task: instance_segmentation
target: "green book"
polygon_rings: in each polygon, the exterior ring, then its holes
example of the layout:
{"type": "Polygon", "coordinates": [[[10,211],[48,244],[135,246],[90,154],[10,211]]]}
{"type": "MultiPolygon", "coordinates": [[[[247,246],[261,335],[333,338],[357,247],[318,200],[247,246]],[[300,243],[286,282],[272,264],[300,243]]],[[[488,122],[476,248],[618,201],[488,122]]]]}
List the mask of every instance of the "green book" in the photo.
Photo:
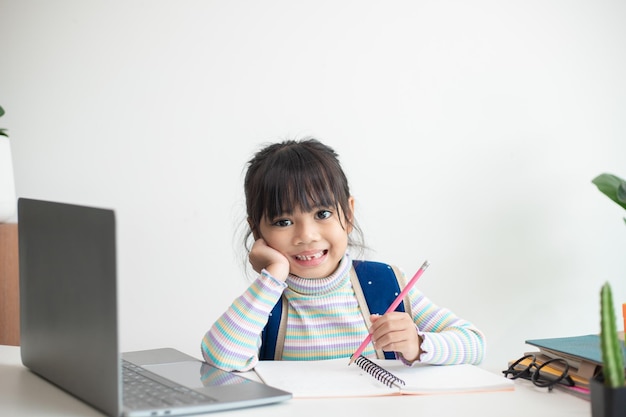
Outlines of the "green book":
{"type": "MultiPolygon", "coordinates": [[[[537,347],[544,351],[551,352],[564,358],[590,362],[598,365],[602,365],[602,357],[600,345],[600,337],[596,334],[576,336],[569,337],[551,338],[526,340],[526,343],[537,347]]],[[[622,349],[626,357],[626,350],[622,342],[622,349]]]]}

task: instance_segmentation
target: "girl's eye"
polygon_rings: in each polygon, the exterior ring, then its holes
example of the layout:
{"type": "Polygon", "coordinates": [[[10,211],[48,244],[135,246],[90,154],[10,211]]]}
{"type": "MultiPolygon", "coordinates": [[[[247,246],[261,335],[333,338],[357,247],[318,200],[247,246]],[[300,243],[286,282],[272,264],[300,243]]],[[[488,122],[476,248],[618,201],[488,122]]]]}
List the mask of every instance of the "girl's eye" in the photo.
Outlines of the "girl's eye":
{"type": "Polygon", "coordinates": [[[287,219],[281,219],[274,222],[273,225],[280,227],[286,227],[292,225],[292,221],[287,219]]]}
{"type": "Polygon", "coordinates": [[[316,217],[321,220],[322,219],[326,219],[331,217],[332,216],[332,212],[328,210],[321,210],[316,213],[316,217]]]}

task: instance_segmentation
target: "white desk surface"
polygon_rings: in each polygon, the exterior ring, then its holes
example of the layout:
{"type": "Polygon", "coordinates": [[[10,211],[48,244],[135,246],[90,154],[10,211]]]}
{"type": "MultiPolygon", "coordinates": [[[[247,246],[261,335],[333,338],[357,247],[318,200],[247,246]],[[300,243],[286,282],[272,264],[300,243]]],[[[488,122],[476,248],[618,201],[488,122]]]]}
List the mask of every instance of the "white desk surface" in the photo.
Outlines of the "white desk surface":
{"type": "MultiPolygon", "coordinates": [[[[489,417],[489,416],[526,417],[531,416],[570,417],[591,415],[590,403],[558,390],[551,392],[535,387],[528,381],[516,381],[515,391],[486,393],[433,395],[427,396],[403,396],[349,399],[294,399],[281,403],[259,407],[211,413],[205,415],[216,417],[247,416],[262,417],[266,416],[279,417],[336,416],[340,415],[359,416],[384,416],[412,414],[431,417],[442,416],[446,417],[459,415],[489,417]]],[[[35,375],[22,365],[19,347],[0,345],[0,416],[27,417],[38,416],[47,417],[102,416],[102,414],[35,375]]]]}

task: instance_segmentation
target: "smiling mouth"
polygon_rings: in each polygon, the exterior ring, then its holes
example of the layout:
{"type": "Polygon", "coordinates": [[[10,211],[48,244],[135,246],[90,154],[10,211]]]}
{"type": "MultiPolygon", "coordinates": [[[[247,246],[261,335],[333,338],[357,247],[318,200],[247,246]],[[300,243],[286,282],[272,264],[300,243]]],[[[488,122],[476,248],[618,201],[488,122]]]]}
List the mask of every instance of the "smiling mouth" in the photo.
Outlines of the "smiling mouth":
{"type": "Polygon", "coordinates": [[[327,253],[327,250],[323,250],[314,254],[306,255],[297,255],[293,256],[298,260],[303,261],[308,261],[321,258],[323,256],[327,253]]]}

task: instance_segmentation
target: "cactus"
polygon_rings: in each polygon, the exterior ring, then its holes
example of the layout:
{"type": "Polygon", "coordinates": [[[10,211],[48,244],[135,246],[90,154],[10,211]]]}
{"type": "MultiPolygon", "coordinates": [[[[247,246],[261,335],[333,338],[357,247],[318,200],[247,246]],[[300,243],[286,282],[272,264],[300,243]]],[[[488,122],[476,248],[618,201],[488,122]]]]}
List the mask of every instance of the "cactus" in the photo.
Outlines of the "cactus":
{"type": "Polygon", "coordinates": [[[600,333],[604,380],[606,385],[612,388],[617,388],[625,386],[624,361],[622,346],[617,332],[616,325],[611,288],[608,282],[601,287],[601,328],[600,333]]]}

